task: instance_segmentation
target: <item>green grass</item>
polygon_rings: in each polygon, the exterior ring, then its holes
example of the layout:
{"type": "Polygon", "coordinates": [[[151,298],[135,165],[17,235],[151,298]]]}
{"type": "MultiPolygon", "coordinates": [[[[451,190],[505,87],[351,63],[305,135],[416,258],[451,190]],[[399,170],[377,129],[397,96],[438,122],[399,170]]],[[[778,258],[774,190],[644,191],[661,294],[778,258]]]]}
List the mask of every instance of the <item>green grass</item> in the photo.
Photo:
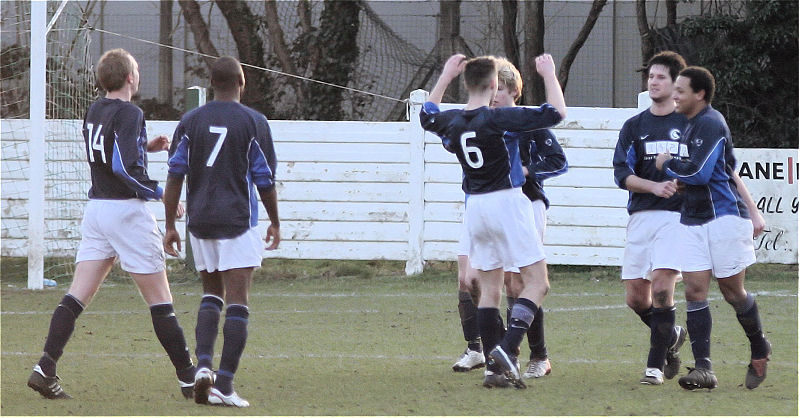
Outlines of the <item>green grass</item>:
{"type": "MultiPolygon", "coordinates": [[[[721,299],[718,289],[712,284],[712,356],[720,387],[712,391],[685,392],[674,380],[656,388],[637,383],[646,362],[649,332],[625,305],[617,268],[550,266],[552,291],[545,304],[547,342],[553,366],[552,375],[530,382],[528,390],[487,390],[481,386],[482,372],[454,373],[449,368],[464,347],[457,310],[455,270],[453,263],[434,263],[420,276],[404,277],[403,263],[266,260],[253,283],[248,343],[235,380],[237,392],[252,403],[244,410],[205,407],[181,399],[171,365],[154,335],[147,308],[130,280],[116,277],[107,282],[79,321],[58,367],[66,391],[76,398],[69,401],[47,401],[24,385],[41,350],[52,311],[69,285],[62,280],[57,288],[40,291],[26,290],[24,279],[8,278],[9,262],[2,260],[2,355],[0,415],[536,415],[798,415],[798,266],[758,265],[749,270],[746,287],[757,294],[764,327],[774,347],[768,380],[752,392],[742,387],[750,349],[731,307],[721,299]]],[[[201,294],[200,285],[185,272],[173,267],[173,291],[177,313],[193,351],[196,310],[201,294]]],[[[681,284],[677,285],[678,323],[686,323],[681,284]]],[[[683,365],[692,365],[689,344],[682,349],[683,365]]],[[[216,353],[222,351],[219,337],[216,353]]],[[[523,358],[529,352],[523,343],[523,358]]]]}

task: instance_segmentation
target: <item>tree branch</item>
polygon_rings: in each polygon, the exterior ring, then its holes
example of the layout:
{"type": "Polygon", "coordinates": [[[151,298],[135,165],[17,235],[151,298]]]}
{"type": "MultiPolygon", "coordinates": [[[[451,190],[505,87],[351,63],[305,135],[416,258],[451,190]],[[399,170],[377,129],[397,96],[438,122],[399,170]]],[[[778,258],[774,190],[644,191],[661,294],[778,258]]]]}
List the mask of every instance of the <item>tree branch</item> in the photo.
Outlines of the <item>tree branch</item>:
{"type": "Polygon", "coordinates": [[[568,82],[570,69],[573,62],[592,30],[599,16],[608,0],[594,0],[590,11],[585,22],[578,35],[571,45],[560,65],[559,70],[559,79],[562,90],[565,90],[568,82]]]}

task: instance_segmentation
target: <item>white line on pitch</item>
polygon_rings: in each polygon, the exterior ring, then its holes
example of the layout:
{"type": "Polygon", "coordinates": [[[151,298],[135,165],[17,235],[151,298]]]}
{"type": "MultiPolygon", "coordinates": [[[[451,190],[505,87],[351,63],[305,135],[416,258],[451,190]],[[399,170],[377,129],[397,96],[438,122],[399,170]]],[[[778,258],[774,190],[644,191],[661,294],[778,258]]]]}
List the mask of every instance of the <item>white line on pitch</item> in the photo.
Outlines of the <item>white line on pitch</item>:
{"type": "MultiPolygon", "coordinates": [[[[423,361],[430,360],[450,362],[454,356],[429,356],[397,355],[369,354],[327,353],[323,354],[315,353],[272,354],[244,353],[241,358],[254,359],[264,359],[268,360],[281,359],[289,360],[298,359],[338,359],[371,360],[423,361]]],[[[75,356],[95,358],[137,358],[141,359],[166,358],[166,354],[156,353],[83,353],[67,352],[64,356],[75,356]]],[[[583,358],[561,359],[556,356],[551,356],[551,360],[555,363],[580,364],[641,364],[639,360],[613,358],[603,359],[591,359],[583,358]]],[[[38,357],[42,353],[16,352],[2,352],[2,357],[38,357]]],[[[772,361],[770,364],[783,367],[797,367],[797,363],[772,361]]],[[[747,361],[726,361],[727,364],[734,364],[747,365],[747,361]]],[[[214,356],[219,359],[219,354],[214,356]]]]}

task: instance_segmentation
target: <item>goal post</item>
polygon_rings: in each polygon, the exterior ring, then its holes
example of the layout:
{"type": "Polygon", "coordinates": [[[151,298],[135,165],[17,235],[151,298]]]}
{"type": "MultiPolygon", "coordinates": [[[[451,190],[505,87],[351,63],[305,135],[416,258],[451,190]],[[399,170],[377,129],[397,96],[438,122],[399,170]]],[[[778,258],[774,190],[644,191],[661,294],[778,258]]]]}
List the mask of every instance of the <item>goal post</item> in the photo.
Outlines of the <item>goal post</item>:
{"type": "Polygon", "coordinates": [[[46,68],[47,2],[31,0],[30,49],[30,116],[29,161],[28,232],[28,289],[42,289],[44,281],[44,255],[45,245],[44,241],[45,213],[45,164],[46,83],[46,68]]]}

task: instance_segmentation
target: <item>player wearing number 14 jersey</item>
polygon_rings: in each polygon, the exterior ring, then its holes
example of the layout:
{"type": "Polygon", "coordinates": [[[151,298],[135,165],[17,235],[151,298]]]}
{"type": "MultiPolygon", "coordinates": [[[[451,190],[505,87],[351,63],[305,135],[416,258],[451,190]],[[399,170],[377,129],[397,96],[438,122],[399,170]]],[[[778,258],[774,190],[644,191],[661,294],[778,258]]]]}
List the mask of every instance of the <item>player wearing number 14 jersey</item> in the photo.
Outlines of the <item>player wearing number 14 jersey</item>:
{"type": "Polygon", "coordinates": [[[174,311],[156,219],[146,206],[146,201],[162,199],[162,189],[147,175],[147,151],[164,151],[168,145],[168,137],[161,135],[148,142],[142,110],[129,101],[138,90],[139,74],[137,61],[126,50],[114,49],[103,54],[97,65],[97,79],[107,95],[92,104],[86,114],[83,131],[92,183],[81,226],[81,240],[76,256],[76,265],[72,284],[53,313],[42,355],[29,378],[27,385],[49,399],[71,398],[62,389],[56,373],[56,364],[72,334],[78,317],[90,303],[117,259],[125,271],[129,272],[150,309],[154,329],[157,337],[172,361],[184,396],[191,397],[195,371],[185,340],[174,311]]]}
{"type": "Polygon", "coordinates": [[[216,99],[184,115],[175,132],[169,162],[169,172],[164,198],[166,221],[164,248],[168,254],[178,256],[174,243],[180,251],[180,238],[175,227],[174,209],[177,205],[185,176],[187,179],[187,204],[188,226],[195,263],[203,284],[203,295],[197,315],[196,336],[198,366],[194,381],[194,395],[196,403],[241,407],[250,405],[233,390],[233,381],[247,338],[249,288],[254,268],[260,267],[265,246],[256,228],[258,221],[257,191],[270,219],[266,240],[272,242],[268,250],[277,248],[280,240],[277,200],[274,179],[276,160],[270,131],[266,116],[238,102],[246,82],[240,63],[232,57],[221,57],[211,65],[211,83],[216,99]],[[213,373],[213,352],[223,303],[227,305],[223,331],[224,340],[218,371],[213,373]]]}
{"type": "Polygon", "coordinates": [[[480,288],[477,317],[481,340],[488,358],[487,371],[503,375],[516,387],[525,388],[516,361],[519,346],[549,288],[543,248],[537,237],[532,206],[520,189],[525,180],[518,154],[518,145],[514,136],[505,136],[506,132],[528,131],[553,126],[566,115],[566,108],[551,56],[546,54],[536,58],[537,71],[544,79],[548,103],[540,108],[513,107],[494,109],[488,107],[498,89],[497,60],[493,57],[481,57],[468,60],[458,53],[447,60],[440,77],[420,113],[421,127],[441,137],[445,149],[456,154],[464,173],[462,187],[468,197],[464,216],[470,242],[469,257],[471,267],[476,269],[480,288]],[[519,267],[523,282],[523,287],[511,311],[508,330],[504,337],[499,311],[504,269],[519,267]],[[469,98],[465,108],[440,112],[438,107],[447,85],[463,71],[469,98]]]}

